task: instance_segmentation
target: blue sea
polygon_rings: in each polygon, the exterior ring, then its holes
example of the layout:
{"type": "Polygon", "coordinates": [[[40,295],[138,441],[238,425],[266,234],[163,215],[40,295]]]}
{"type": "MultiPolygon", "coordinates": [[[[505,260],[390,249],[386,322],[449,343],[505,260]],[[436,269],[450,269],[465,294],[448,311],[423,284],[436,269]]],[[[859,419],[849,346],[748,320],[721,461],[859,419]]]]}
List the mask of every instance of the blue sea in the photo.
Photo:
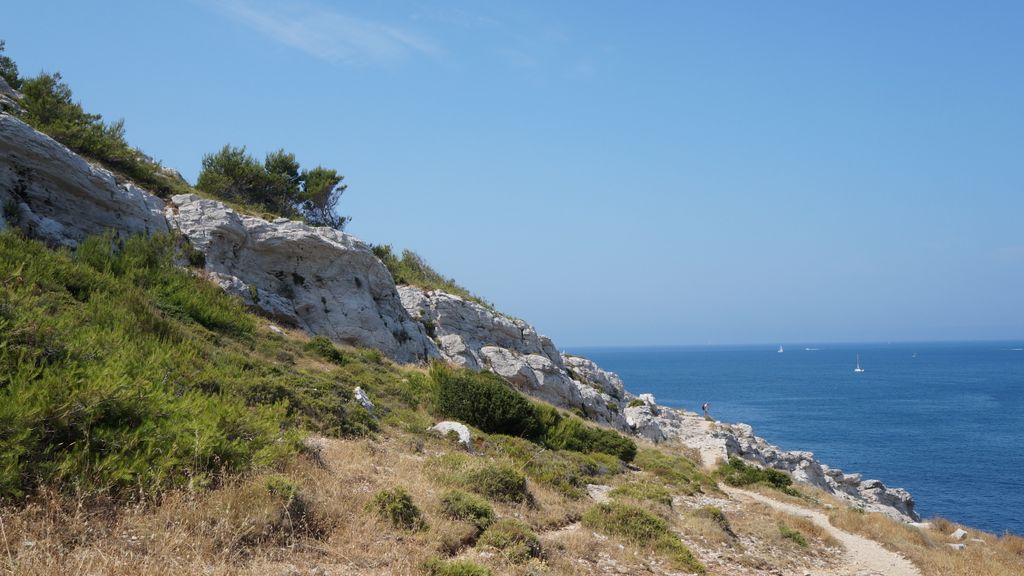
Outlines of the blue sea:
{"type": "Polygon", "coordinates": [[[568,351],[589,357],[605,369],[618,373],[632,393],[652,392],[660,404],[698,411],[704,401],[710,402],[712,416],[724,422],[744,422],[752,425],[756,434],[786,450],[810,450],[821,462],[911,491],[922,517],[940,516],[997,534],[1009,532],[1024,536],[1024,342],[976,343],[866,344],[784,344],[784,353],[777,353],[778,345],[752,346],[612,348],[581,348],[568,351]],[[858,353],[864,373],[854,373],[858,353]]]}

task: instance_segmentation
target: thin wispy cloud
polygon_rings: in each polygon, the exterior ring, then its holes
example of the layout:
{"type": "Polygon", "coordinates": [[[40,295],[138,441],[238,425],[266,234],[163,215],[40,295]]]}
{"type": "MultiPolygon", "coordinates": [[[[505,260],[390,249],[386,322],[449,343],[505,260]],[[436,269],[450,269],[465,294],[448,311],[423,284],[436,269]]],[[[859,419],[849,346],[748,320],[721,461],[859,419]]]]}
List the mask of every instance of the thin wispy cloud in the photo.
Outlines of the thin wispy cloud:
{"type": "Polygon", "coordinates": [[[232,20],[263,34],[280,43],[296,49],[316,58],[335,64],[369,65],[392,64],[416,55],[436,57],[442,54],[442,49],[429,39],[396,26],[350,16],[330,7],[310,2],[271,2],[248,0],[214,0],[205,3],[232,20]]]}

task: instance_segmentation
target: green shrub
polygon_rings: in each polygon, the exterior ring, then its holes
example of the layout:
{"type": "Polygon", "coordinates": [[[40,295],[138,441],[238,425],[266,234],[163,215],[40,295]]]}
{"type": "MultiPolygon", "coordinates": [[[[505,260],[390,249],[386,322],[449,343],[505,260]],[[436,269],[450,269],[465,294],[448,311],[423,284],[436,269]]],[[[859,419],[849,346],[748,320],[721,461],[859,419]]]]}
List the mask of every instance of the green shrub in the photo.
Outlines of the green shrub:
{"type": "Polygon", "coordinates": [[[486,432],[528,438],[555,450],[568,450],[587,453],[596,452],[611,454],[625,461],[631,461],[636,453],[636,443],[616,432],[588,424],[574,416],[563,416],[553,407],[531,401],[508,385],[501,377],[489,372],[479,373],[435,363],[431,369],[431,376],[435,383],[437,392],[436,409],[441,415],[470,424],[486,432]]]}
{"type": "Polygon", "coordinates": [[[468,561],[447,561],[434,558],[427,561],[422,566],[426,576],[494,576],[491,571],[472,562],[468,561]]]}
{"type": "Polygon", "coordinates": [[[228,295],[211,283],[198,281],[186,272],[177,268],[174,263],[179,254],[179,247],[176,237],[167,234],[148,237],[139,235],[121,239],[111,232],[89,237],[80,243],[75,253],[75,259],[88,265],[103,274],[123,279],[144,289],[163,311],[179,318],[192,320],[211,330],[227,333],[236,337],[251,337],[257,325],[239,300],[228,295]]]}
{"type": "Polygon", "coordinates": [[[453,279],[445,277],[434,270],[417,254],[409,250],[404,250],[400,258],[394,254],[390,245],[377,245],[372,247],[374,253],[388,269],[396,284],[416,286],[428,290],[440,290],[477,303],[493,310],[493,306],[485,300],[475,295],[456,283],[453,279]]]}
{"type": "Polygon", "coordinates": [[[617,487],[610,492],[610,496],[630,498],[642,501],[647,500],[670,507],[672,506],[672,496],[671,492],[661,485],[649,482],[627,482],[617,487]]]}
{"type": "Polygon", "coordinates": [[[478,546],[496,548],[509,561],[513,563],[522,563],[532,558],[540,558],[542,554],[542,548],[539,538],[528,525],[518,520],[507,518],[496,521],[483,533],[478,541],[478,546]]]}
{"type": "Polygon", "coordinates": [[[345,357],[341,351],[336,347],[332,341],[323,336],[313,336],[303,347],[305,351],[316,355],[334,364],[345,365],[345,357]]]}
{"type": "Polygon", "coordinates": [[[292,481],[279,475],[272,475],[267,478],[265,483],[268,492],[274,495],[279,496],[286,500],[294,498],[298,493],[298,486],[292,481]]]}
{"type": "Polygon", "coordinates": [[[782,537],[791,540],[801,547],[807,547],[808,543],[804,535],[797,530],[780,523],[778,527],[782,537]]]}
{"type": "Polygon", "coordinates": [[[698,464],[686,457],[668,454],[659,449],[645,449],[639,451],[633,463],[642,469],[655,475],[662,480],[687,494],[691,494],[714,488],[715,484],[700,468],[698,464]]]}
{"type": "Polygon", "coordinates": [[[640,407],[646,405],[646,402],[638,398],[634,398],[628,403],[628,407],[632,408],[635,407],[640,407]]]}
{"type": "Polygon", "coordinates": [[[654,550],[666,556],[674,567],[702,574],[707,571],[694,555],[669,529],[667,522],[661,518],[637,506],[616,502],[596,504],[583,515],[581,522],[587,527],[609,535],[620,537],[630,544],[654,550]]]}
{"type": "Polygon", "coordinates": [[[485,501],[475,496],[459,491],[450,491],[441,498],[442,513],[451,519],[469,522],[484,530],[494,521],[495,515],[492,507],[485,501]]]}
{"type": "Polygon", "coordinates": [[[549,426],[544,432],[541,440],[544,445],[552,449],[567,450],[586,453],[603,453],[613,455],[625,462],[632,461],[636,454],[637,448],[633,441],[615,431],[601,428],[585,422],[581,419],[574,416],[560,418],[554,426],[549,426]]]}
{"type": "Polygon", "coordinates": [[[396,527],[408,530],[421,530],[426,528],[426,523],[420,511],[413,502],[411,495],[403,488],[397,487],[390,490],[382,490],[375,495],[372,505],[379,517],[389,521],[396,527]]]}
{"type": "Polygon", "coordinates": [[[733,456],[716,470],[715,474],[727,484],[740,487],[760,483],[794,496],[800,496],[799,492],[791,487],[792,479],[786,472],[769,468],[761,468],[747,464],[740,458],[733,456]]]}
{"type": "Polygon", "coordinates": [[[524,396],[512,389],[500,376],[487,372],[479,373],[435,363],[431,368],[430,373],[437,389],[436,410],[440,415],[457,420],[476,427],[486,432],[533,438],[540,434],[540,426],[537,413],[533,406],[524,396]]]}
{"type": "Polygon", "coordinates": [[[580,498],[586,495],[585,485],[599,482],[599,478],[620,473],[624,469],[618,457],[599,453],[585,454],[567,451],[546,449],[524,439],[501,435],[492,435],[488,440],[490,445],[499,453],[509,457],[530,479],[554,488],[569,498],[580,498]]]}
{"type": "Polygon", "coordinates": [[[514,467],[506,463],[480,458],[474,458],[462,453],[449,453],[429,459],[427,467],[428,472],[437,481],[467,490],[496,501],[514,503],[533,503],[533,497],[529,491],[524,475],[514,467]]]}
{"type": "Polygon", "coordinates": [[[532,501],[532,496],[529,492],[525,476],[516,469],[510,466],[496,463],[489,463],[468,472],[466,480],[471,490],[497,501],[515,503],[527,503],[532,501]]]}

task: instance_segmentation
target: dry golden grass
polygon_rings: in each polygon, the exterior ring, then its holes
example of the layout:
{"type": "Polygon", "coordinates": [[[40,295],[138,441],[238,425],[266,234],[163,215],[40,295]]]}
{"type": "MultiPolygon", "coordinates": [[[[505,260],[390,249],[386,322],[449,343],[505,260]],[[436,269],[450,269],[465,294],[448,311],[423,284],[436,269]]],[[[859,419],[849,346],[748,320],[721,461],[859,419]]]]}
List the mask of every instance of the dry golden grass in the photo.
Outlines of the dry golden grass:
{"type": "Polygon", "coordinates": [[[932,529],[921,529],[897,522],[877,513],[864,513],[844,508],[837,508],[829,513],[831,523],[839,528],[868,537],[879,542],[889,549],[902,554],[912,561],[926,576],[1019,576],[1024,574],[1024,539],[1009,534],[1001,537],[963,527],[968,533],[967,538],[959,542],[947,536],[960,526],[943,519],[932,520],[932,529]],[[951,548],[948,543],[966,543],[966,550],[957,550],[951,548]]]}
{"type": "MultiPolygon", "coordinates": [[[[461,450],[449,440],[390,427],[376,439],[322,440],[319,456],[299,456],[282,469],[233,479],[215,490],[168,493],[159,503],[129,507],[81,501],[44,492],[23,507],[0,510],[0,573],[34,576],[170,574],[251,575],[319,574],[420,575],[422,562],[432,558],[471,560],[501,575],[568,574],[572,575],[672,573],[664,558],[582,527],[577,521],[592,502],[589,498],[573,499],[546,485],[528,482],[532,503],[490,502],[498,517],[523,520],[540,536],[544,557],[513,565],[492,551],[473,546],[480,530],[468,522],[446,519],[439,499],[454,484],[428,468],[440,456],[461,450]],[[378,491],[397,487],[406,489],[430,526],[422,531],[402,530],[377,517],[368,506],[378,491]],[[297,490],[294,498],[285,493],[291,485],[297,490]]],[[[630,500],[666,519],[675,533],[715,575],[821,571],[837,566],[840,551],[827,532],[805,519],[786,515],[760,504],[726,500],[714,494],[679,497],[671,508],[656,500],[630,500]],[[780,523],[799,532],[808,540],[806,548],[781,534],[780,523]],[[724,521],[708,510],[700,511],[710,501],[723,508],[724,521]]],[[[971,532],[985,544],[968,542],[968,549],[959,553],[943,545],[955,525],[938,520],[939,530],[921,531],[872,515],[834,508],[831,520],[841,528],[873,538],[906,555],[929,575],[988,574],[1000,576],[1024,574],[1024,539],[971,532]]],[[[658,482],[660,478],[642,470],[603,478],[612,485],[658,482]]],[[[511,461],[500,453],[473,458],[507,465],[511,461]]],[[[807,506],[806,498],[793,500],[807,506]]]]}
{"type": "MultiPolygon", "coordinates": [[[[728,569],[729,565],[767,572],[774,570],[786,572],[813,571],[836,565],[841,555],[841,546],[825,531],[808,520],[783,513],[758,503],[745,503],[731,511],[726,511],[726,517],[732,530],[737,536],[733,539],[717,539],[725,544],[715,547],[721,556],[723,569],[728,569]],[[806,539],[809,544],[805,547],[783,536],[780,530],[780,524],[799,531],[806,539]]],[[[695,522],[703,521],[706,531],[713,530],[704,518],[695,522]]],[[[706,540],[704,546],[715,546],[714,539],[706,540]]]]}

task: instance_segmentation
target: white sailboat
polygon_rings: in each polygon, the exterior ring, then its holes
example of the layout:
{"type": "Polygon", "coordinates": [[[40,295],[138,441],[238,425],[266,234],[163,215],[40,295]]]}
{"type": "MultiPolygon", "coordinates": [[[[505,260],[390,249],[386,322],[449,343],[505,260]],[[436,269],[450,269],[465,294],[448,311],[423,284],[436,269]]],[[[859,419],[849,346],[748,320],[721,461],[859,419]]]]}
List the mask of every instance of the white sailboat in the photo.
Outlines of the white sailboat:
{"type": "Polygon", "coordinates": [[[854,370],[855,373],[862,373],[865,371],[861,366],[859,360],[859,353],[857,356],[857,364],[855,369],[854,370]]]}
{"type": "Polygon", "coordinates": [[[784,351],[783,347],[784,346],[780,345],[778,351],[776,352],[781,353],[785,352],[784,351]]]}

